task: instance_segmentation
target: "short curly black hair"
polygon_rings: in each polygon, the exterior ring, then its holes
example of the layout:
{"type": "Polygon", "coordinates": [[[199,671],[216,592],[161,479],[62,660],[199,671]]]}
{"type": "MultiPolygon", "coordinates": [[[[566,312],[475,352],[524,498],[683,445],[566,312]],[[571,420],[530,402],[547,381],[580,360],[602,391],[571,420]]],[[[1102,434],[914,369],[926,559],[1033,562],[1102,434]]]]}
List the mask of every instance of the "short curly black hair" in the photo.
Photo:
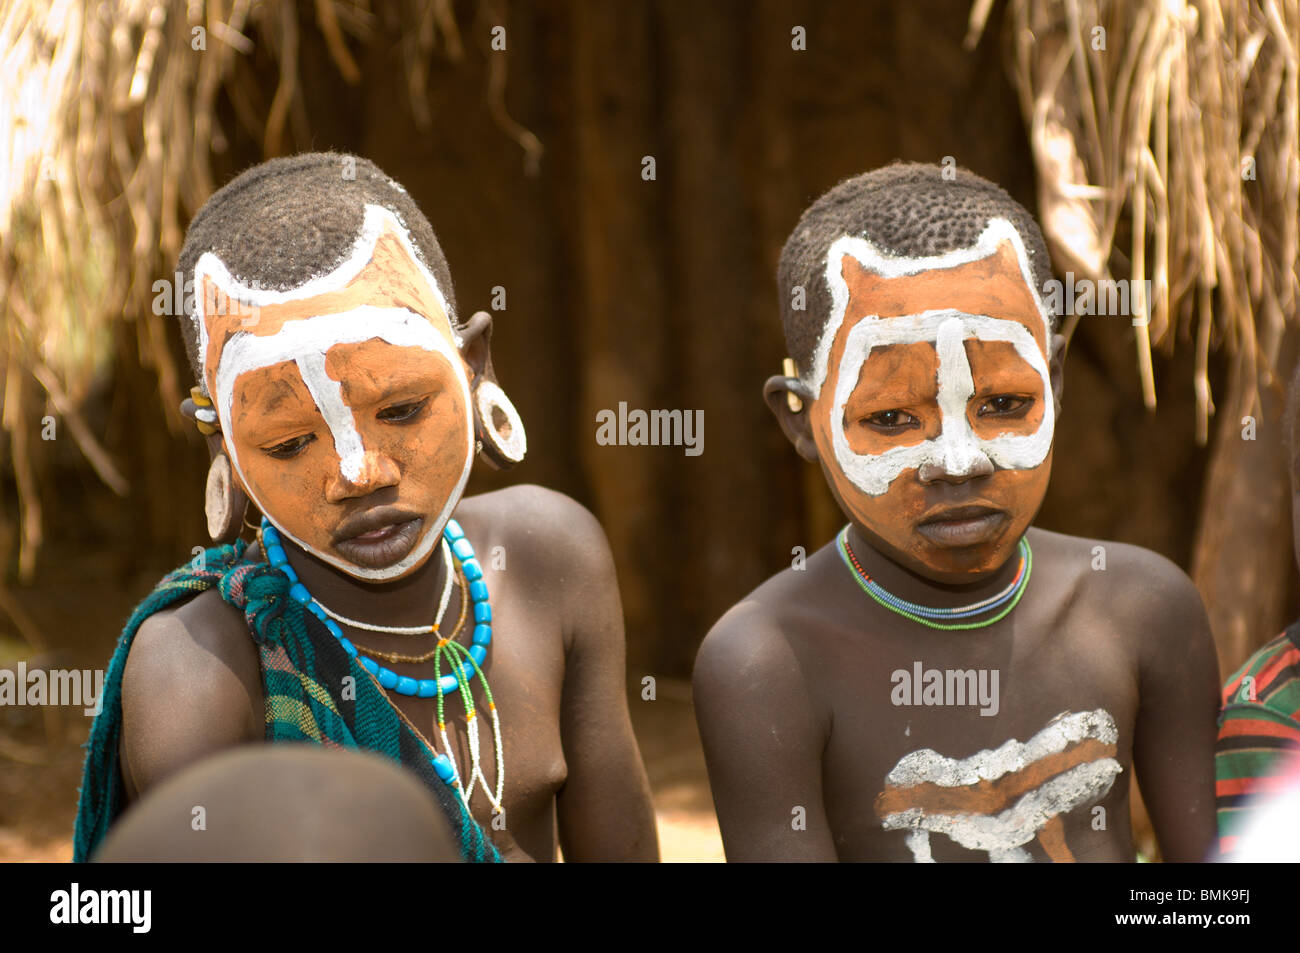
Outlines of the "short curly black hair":
{"type": "MultiPolygon", "coordinates": [[[[391,211],[408,232],[417,254],[436,280],[450,310],[449,319],[457,324],[455,297],[448,265],[429,221],[403,187],[365,158],[332,152],[319,152],[274,159],[248,169],[213,194],[191,221],[179,256],[178,271],[186,282],[192,281],[197,260],[208,251],[216,255],[234,278],[244,284],[268,290],[288,291],[336,268],[351,251],[364,225],[365,205],[379,205],[391,211]]],[[[197,381],[205,388],[194,317],[195,295],[186,293],[181,327],[189,360],[197,381]]]]}
{"type": "Polygon", "coordinates": [[[832,243],[845,235],[863,238],[890,254],[911,257],[933,256],[974,245],[992,217],[1008,219],[1022,238],[1039,292],[1052,277],[1050,259],[1042,233],[1032,216],[1001,187],[963,168],[946,169],[936,164],[897,162],[845,180],[820,197],[805,211],[781,251],[778,268],[780,306],[787,348],[801,375],[811,369],[813,353],[830,316],[831,296],[826,279],[826,256],[832,243]],[[794,308],[796,287],[804,289],[802,310],[794,308]]]}

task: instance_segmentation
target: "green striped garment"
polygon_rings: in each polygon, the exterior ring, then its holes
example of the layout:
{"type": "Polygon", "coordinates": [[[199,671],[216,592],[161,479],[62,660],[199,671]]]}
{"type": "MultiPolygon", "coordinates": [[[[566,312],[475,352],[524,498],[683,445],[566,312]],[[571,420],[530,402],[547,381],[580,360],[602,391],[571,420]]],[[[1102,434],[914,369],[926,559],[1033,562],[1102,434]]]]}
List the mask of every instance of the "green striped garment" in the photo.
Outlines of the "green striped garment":
{"type": "Polygon", "coordinates": [[[1256,796],[1273,791],[1290,755],[1300,751],[1300,621],[1258,650],[1225,684],[1216,754],[1216,804],[1221,854],[1228,855],[1235,849],[1240,830],[1252,812],[1256,796]]]}
{"type": "Polygon", "coordinates": [[[458,794],[438,777],[432,762],[434,753],[423,738],[404,721],[373,677],[343,650],[342,646],[313,615],[288,596],[289,578],[266,562],[246,561],[243,541],[206,550],[202,556],[168,574],[133,612],[121,636],[106,673],[102,710],[95,720],[89,736],[74,838],[74,861],[87,861],[127,805],[118,755],[122,728],[121,688],[126,659],[137,630],[148,616],[208,589],[217,588],[226,602],[242,610],[260,654],[266,714],[265,740],[314,743],[329,747],[364,749],[383,754],[412,771],[423,781],[448,819],[464,859],[475,862],[498,862],[501,855],[466,809],[458,794]],[[343,685],[355,685],[354,697],[344,697],[343,685]]]}

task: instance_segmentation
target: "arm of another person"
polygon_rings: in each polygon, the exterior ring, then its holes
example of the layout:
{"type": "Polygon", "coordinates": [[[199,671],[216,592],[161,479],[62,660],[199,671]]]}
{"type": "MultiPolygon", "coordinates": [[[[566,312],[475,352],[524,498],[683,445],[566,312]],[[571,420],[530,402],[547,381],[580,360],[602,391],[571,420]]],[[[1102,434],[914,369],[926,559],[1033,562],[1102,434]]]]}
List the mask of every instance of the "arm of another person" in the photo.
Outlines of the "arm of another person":
{"type": "Polygon", "coordinates": [[[1171,562],[1152,553],[1145,553],[1132,578],[1142,581],[1136,594],[1139,605],[1139,704],[1133,751],[1137,777],[1165,861],[1197,862],[1206,860],[1215,838],[1214,762],[1219,690],[1217,657],[1208,619],[1198,592],[1186,575],[1171,562]]]}
{"type": "Polygon", "coordinates": [[[553,564],[572,567],[564,606],[566,643],[565,675],[561,706],[561,735],[568,777],[556,800],[560,844],[566,861],[657,861],[659,857],[654,811],[649,784],[630,721],[626,686],[624,624],[613,558],[602,527],[584,507],[562,497],[564,513],[559,515],[563,526],[552,538],[570,540],[565,552],[552,553],[553,564]]]}
{"type": "Polygon", "coordinates": [[[696,661],[693,683],[695,707],[724,846],[728,861],[838,861],[837,853],[825,813],[822,785],[822,756],[828,734],[827,718],[820,717],[801,676],[799,663],[787,639],[761,605],[742,603],[721,619],[705,639],[696,661]]]}
{"type": "Polygon", "coordinates": [[[1291,695],[1297,651],[1285,634],[1260,649],[1243,664],[1224,686],[1222,700],[1223,705],[1215,753],[1217,814],[1220,855],[1230,855],[1237,849],[1239,837],[1261,805],[1258,796],[1273,790],[1278,775],[1285,770],[1288,759],[1300,755],[1300,722],[1293,717],[1294,703],[1285,703],[1279,711],[1268,704],[1275,692],[1285,700],[1291,695]]]}
{"type": "Polygon", "coordinates": [[[212,599],[220,604],[220,595],[205,593],[178,609],[160,612],[146,619],[135,636],[122,677],[122,769],[132,801],[187,765],[237,744],[262,739],[260,662],[246,630],[211,622],[212,599]]]}

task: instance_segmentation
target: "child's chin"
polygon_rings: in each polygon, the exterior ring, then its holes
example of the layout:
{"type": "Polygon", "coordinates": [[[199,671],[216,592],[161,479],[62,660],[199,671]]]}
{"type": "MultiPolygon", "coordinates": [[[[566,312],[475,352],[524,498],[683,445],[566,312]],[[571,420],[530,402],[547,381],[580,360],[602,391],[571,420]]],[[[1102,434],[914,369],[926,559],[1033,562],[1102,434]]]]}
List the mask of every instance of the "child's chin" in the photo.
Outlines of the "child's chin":
{"type": "Polygon", "coordinates": [[[960,585],[977,583],[1000,570],[1016,553],[1016,540],[1008,541],[1005,537],[969,546],[956,547],[938,546],[917,532],[908,551],[908,567],[918,574],[934,582],[946,585],[960,585]]]}

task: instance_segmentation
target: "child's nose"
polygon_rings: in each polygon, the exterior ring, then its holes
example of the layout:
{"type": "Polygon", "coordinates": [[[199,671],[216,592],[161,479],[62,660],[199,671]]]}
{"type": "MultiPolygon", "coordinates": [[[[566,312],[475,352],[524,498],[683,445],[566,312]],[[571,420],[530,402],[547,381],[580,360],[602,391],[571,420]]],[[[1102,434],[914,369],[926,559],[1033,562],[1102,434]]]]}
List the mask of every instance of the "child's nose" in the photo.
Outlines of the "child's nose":
{"type": "Polygon", "coordinates": [[[339,469],[333,474],[327,487],[327,501],[334,502],[369,493],[386,486],[396,485],[400,480],[400,471],[396,463],[391,457],[379,450],[368,450],[340,461],[339,469]]]}
{"type": "Polygon", "coordinates": [[[946,431],[938,438],[936,450],[918,468],[918,478],[924,483],[940,481],[954,483],[960,483],[979,477],[991,475],[995,469],[992,461],[969,432],[965,434],[950,434],[946,431]]]}

